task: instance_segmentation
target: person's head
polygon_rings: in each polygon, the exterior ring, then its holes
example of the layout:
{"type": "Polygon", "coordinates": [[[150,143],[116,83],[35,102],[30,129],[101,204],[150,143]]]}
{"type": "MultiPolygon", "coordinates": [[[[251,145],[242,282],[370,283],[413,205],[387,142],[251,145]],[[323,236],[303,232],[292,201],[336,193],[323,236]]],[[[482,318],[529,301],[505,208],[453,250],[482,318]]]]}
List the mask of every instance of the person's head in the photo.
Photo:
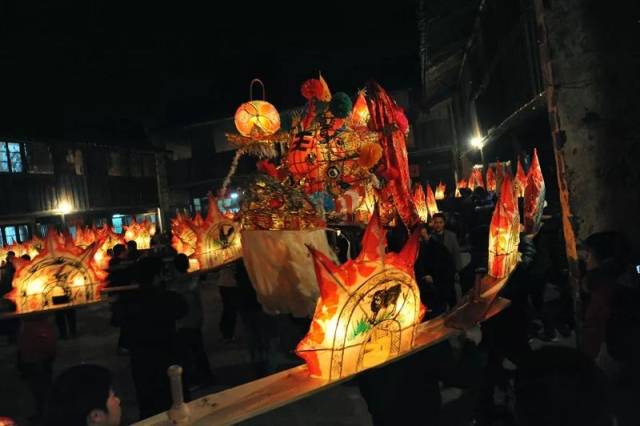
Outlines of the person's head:
{"type": "Polygon", "coordinates": [[[15,252],[13,251],[9,251],[7,252],[6,261],[8,262],[12,261],[15,257],[15,252]]]}
{"type": "Polygon", "coordinates": [[[112,376],[109,370],[101,366],[90,364],[81,364],[67,369],[58,376],[51,387],[45,411],[43,425],[48,426],[60,425],[75,426],[120,426],[121,416],[120,400],[114,393],[112,376]]]}
{"type": "Polygon", "coordinates": [[[433,228],[434,232],[439,233],[443,232],[445,230],[446,220],[446,219],[443,213],[435,213],[433,216],[433,228]]]}
{"type": "Polygon", "coordinates": [[[186,273],[189,268],[189,261],[188,257],[184,254],[180,253],[181,254],[177,254],[174,258],[174,266],[177,271],[181,273],[186,273]]]}
{"type": "Polygon", "coordinates": [[[127,250],[131,253],[135,253],[137,250],[137,244],[135,240],[131,240],[126,243],[127,245],[127,250]]]}
{"type": "Polygon", "coordinates": [[[21,259],[26,261],[30,261],[31,259],[30,255],[25,253],[21,257],[21,259]]]}
{"type": "Polygon", "coordinates": [[[126,254],[126,247],[122,244],[116,244],[113,248],[113,257],[116,258],[121,258],[125,256],[126,254]]]}
{"type": "Polygon", "coordinates": [[[517,425],[522,426],[544,425],[549,426],[576,426],[580,425],[611,426],[613,419],[607,388],[607,383],[602,372],[589,357],[574,348],[555,346],[548,346],[530,353],[526,360],[519,365],[515,391],[517,425]]]}
{"type": "Polygon", "coordinates": [[[592,234],[586,238],[584,243],[586,250],[586,257],[585,259],[587,272],[605,266],[621,271],[625,265],[629,251],[629,247],[626,240],[622,234],[614,231],[605,231],[592,234]]]}

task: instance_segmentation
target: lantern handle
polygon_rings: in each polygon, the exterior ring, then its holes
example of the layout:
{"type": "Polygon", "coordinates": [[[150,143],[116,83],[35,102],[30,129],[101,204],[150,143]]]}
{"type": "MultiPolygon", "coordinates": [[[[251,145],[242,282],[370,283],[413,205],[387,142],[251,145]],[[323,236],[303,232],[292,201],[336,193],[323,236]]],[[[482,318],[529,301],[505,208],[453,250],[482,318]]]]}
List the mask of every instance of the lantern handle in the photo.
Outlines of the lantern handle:
{"type": "Polygon", "coordinates": [[[261,85],[262,89],[262,100],[264,101],[266,98],[265,91],[265,87],[263,83],[260,79],[256,78],[255,78],[251,81],[250,86],[250,100],[253,100],[253,89],[254,83],[258,83],[261,85]]]}

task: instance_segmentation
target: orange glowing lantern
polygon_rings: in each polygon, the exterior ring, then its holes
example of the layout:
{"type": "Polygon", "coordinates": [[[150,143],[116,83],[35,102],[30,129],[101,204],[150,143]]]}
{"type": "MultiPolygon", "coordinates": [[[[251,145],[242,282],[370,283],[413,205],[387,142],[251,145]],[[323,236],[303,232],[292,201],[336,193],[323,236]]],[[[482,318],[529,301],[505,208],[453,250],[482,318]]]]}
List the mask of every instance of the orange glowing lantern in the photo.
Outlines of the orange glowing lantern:
{"type": "Polygon", "coordinates": [[[123,237],[115,232],[105,223],[102,228],[95,230],[96,240],[98,247],[94,256],[94,260],[101,269],[107,269],[110,261],[110,256],[107,254],[108,250],[113,249],[114,246],[118,244],[124,244],[126,243],[123,237]]]}
{"type": "Polygon", "coordinates": [[[97,245],[92,245],[86,249],[74,246],[70,240],[65,241],[51,229],[46,237],[44,249],[30,262],[18,261],[16,273],[13,282],[14,289],[5,296],[15,302],[18,312],[30,312],[49,308],[59,304],[81,304],[99,300],[100,296],[100,290],[104,285],[108,274],[96,267],[93,257],[97,249],[97,245]]]}
{"type": "Polygon", "coordinates": [[[354,103],[351,114],[351,122],[354,127],[366,127],[368,122],[370,118],[370,114],[365,98],[365,92],[361,90],[359,92],[355,102],[354,103]]]}
{"type": "Polygon", "coordinates": [[[460,179],[457,183],[457,185],[458,189],[467,188],[468,186],[468,180],[466,179],[460,179]]]}
{"type": "Polygon", "coordinates": [[[271,103],[264,101],[264,85],[259,79],[253,79],[250,85],[250,101],[242,104],[238,108],[234,117],[234,121],[236,128],[240,134],[248,138],[257,139],[261,137],[271,135],[278,131],[280,127],[280,117],[276,108],[271,103]],[[253,100],[253,85],[258,82],[262,87],[263,93],[263,100],[253,100]]]}
{"type": "Polygon", "coordinates": [[[133,216],[130,224],[124,226],[125,230],[124,237],[125,241],[135,241],[138,249],[142,250],[150,248],[150,239],[151,241],[150,226],[146,220],[142,223],[138,223],[133,216]]]}
{"type": "Polygon", "coordinates": [[[514,196],[513,187],[510,175],[506,175],[503,181],[500,195],[493,214],[490,226],[489,245],[489,275],[495,278],[502,278],[508,276],[518,263],[518,251],[520,224],[517,200],[514,196]]]}
{"type": "Polygon", "coordinates": [[[287,156],[287,163],[289,170],[296,179],[304,179],[305,185],[305,192],[310,193],[321,191],[324,189],[324,183],[328,170],[328,165],[326,159],[326,153],[313,135],[302,133],[291,143],[287,156]]]}
{"type": "Polygon", "coordinates": [[[474,167],[469,178],[468,184],[468,188],[472,190],[473,190],[477,187],[481,187],[484,188],[485,186],[484,184],[481,169],[483,168],[480,166],[474,166],[474,167]]]}
{"type": "Polygon", "coordinates": [[[204,219],[197,213],[192,220],[181,215],[172,221],[172,246],[180,253],[190,256],[190,270],[205,269],[211,269],[239,259],[242,254],[242,249],[240,235],[240,224],[221,213],[219,209],[217,199],[209,194],[209,205],[206,219],[204,219]]]}
{"type": "Polygon", "coordinates": [[[78,227],[76,233],[74,240],[75,245],[82,248],[86,248],[90,245],[96,241],[97,237],[95,230],[87,227],[86,228],[78,227]]]}
{"type": "Polygon", "coordinates": [[[534,149],[533,157],[531,163],[527,177],[527,181],[524,193],[524,232],[528,234],[533,234],[539,231],[545,199],[545,184],[537,154],[537,150],[534,149]]]}
{"type": "Polygon", "coordinates": [[[421,222],[426,223],[429,217],[429,211],[427,206],[426,197],[423,189],[420,184],[416,184],[414,189],[413,200],[416,210],[416,212],[421,222]]]}
{"type": "Polygon", "coordinates": [[[499,196],[500,191],[502,187],[502,183],[504,179],[506,171],[507,164],[506,164],[499,161],[496,163],[496,189],[499,196]]]}
{"type": "Polygon", "coordinates": [[[440,181],[436,188],[435,195],[435,199],[438,200],[442,200],[445,198],[446,186],[442,181],[440,181]]]}
{"type": "Polygon", "coordinates": [[[4,261],[9,251],[14,251],[15,256],[19,258],[26,254],[31,258],[35,257],[39,253],[43,246],[43,241],[35,236],[33,239],[22,243],[16,243],[6,246],[0,247],[0,261],[4,261]]]}
{"type": "Polygon", "coordinates": [[[493,167],[489,166],[486,175],[486,190],[491,192],[495,192],[496,190],[496,178],[493,169],[493,167]]]}
{"type": "Polygon", "coordinates": [[[306,363],[311,376],[330,380],[348,376],[379,364],[412,349],[414,342],[416,326],[421,320],[425,312],[414,276],[413,266],[417,254],[419,233],[415,232],[400,253],[385,253],[386,245],[385,235],[377,210],[373,215],[364,234],[361,251],[357,258],[338,266],[320,251],[310,248],[320,289],[320,295],[309,331],[296,348],[296,352],[306,363]]]}
{"type": "Polygon", "coordinates": [[[428,211],[430,216],[433,217],[434,214],[439,213],[439,210],[437,204],[436,199],[432,190],[429,184],[426,184],[426,200],[428,211]]]}
{"type": "Polygon", "coordinates": [[[518,158],[517,170],[514,182],[515,189],[519,198],[523,198],[524,196],[527,179],[527,177],[524,171],[520,158],[518,158]]]}

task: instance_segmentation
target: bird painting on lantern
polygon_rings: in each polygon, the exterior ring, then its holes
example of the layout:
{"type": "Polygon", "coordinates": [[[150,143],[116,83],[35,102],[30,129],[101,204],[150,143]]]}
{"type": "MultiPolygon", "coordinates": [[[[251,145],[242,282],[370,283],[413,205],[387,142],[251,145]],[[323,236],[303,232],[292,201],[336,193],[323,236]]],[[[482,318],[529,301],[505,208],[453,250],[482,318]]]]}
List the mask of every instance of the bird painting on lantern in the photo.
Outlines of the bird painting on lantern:
{"type": "Polygon", "coordinates": [[[172,246],[179,252],[190,257],[190,270],[207,269],[215,268],[240,258],[242,254],[240,234],[240,224],[222,214],[219,209],[217,199],[209,194],[209,204],[207,217],[203,219],[198,212],[192,220],[182,215],[172,221],[172,246]]]}
{"type": "Polygon", "coordinates": [[[309,331],[297,347],[296,353],[305,360],[311,376],[326,379],[335,379],[348,376],[381,363],[413,348],[416,326],[421,320],[426,310],[420,301],[420,295],[414,276],[413,267],[418,247],[418,234],[414,233],[400,253],[385,253],[386,245],[385,232],[380,223],[380,218],[376,209],[368,225],[363,238],[363,247],[357,258],[338,266],[325,255],[310,247],[320,288],[320,295],[309,331]]]}

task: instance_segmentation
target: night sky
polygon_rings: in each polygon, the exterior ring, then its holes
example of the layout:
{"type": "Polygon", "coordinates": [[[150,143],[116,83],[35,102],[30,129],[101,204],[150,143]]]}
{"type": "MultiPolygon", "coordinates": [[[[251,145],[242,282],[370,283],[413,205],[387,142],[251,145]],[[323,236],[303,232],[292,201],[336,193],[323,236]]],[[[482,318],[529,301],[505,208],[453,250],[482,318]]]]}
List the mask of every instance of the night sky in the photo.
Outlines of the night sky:
{"type": "MultiPolygon", "coordinates": [[[[389,89],[418,87],[420,81],[416,16],[417,1],[397,1],[383,3],[343,1],[293,4],[243,2],[237,1],[220,8],[220,2],[208,2],[209,7],[192,7],[185,3],[150,3],[80,2],[66,7],[59,2],[3,2],[0,8],[0,105],[0,135],[21,137],[78,138],[144,138],[144,131],[231,116],[238,104],[248,99],[248,84],[253,77],[261,78],[267,87],[267,99],[281,109],[303,103],[298,86],[321,70],[332,89],[352,94],[369,79],[375,79],[389,89]]],[[[465,8],[473,10],[476,1],[467,0],[427,1],[430,14],[449,14],[465,8]]]]}

